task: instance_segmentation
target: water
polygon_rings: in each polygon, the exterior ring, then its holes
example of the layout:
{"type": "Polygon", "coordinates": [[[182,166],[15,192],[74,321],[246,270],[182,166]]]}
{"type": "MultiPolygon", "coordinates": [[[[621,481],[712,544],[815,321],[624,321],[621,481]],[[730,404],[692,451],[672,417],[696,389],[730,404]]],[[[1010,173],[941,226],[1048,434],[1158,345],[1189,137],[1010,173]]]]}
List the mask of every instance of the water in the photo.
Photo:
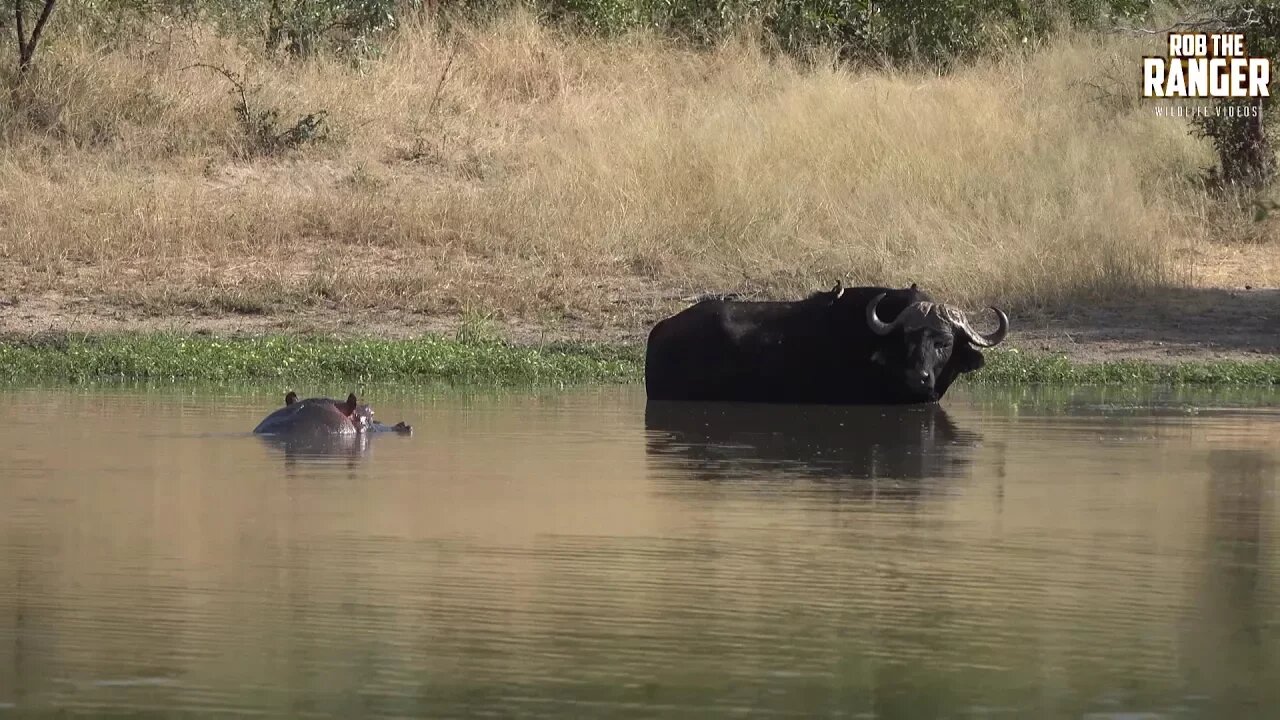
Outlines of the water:
{"type": "Polygon", "coordinates": [[[376,436],[365,447],[281,448],[246,432],[280,402],[274,388],[250,391],[110,389],[7,390],[0,395],[0,716],[221,714],[314,717],[480,717],[1211,718],[1272,717],[1280,703],[1280,523],[1277,509],[1280,427],[1277,394],[1211,395],[1084,391],[957,391],[940,409],[814,409],[708,406],[646,408],[640,388],[534,393],[367,392],[382,420],[414,423],[414,437],[376,436]]]}

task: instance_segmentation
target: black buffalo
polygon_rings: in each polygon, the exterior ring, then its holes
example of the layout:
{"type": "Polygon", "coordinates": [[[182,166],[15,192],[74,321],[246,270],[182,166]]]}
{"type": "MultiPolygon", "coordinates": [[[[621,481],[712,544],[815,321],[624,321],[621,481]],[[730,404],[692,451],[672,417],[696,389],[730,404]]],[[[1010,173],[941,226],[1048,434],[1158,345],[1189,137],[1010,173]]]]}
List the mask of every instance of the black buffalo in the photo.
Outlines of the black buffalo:
{"type": "Polygon", "coordinates": [[[802,301],[758,302],[706,299],[657,324],[649,334],[646,359],[646,388],[649,400],[716,401],[847,404],[901,404],[939,401],[957,376],[983,367],[984,357],[976,348],[998,345],[1008,333],[1008,316],[994,307],[999,327],[988,336],[976,331],[959,308],[937,302],[914,285],[905,289],[870,287],[844,288],[839,284],[830,291],[817,293],[802,301]]]}

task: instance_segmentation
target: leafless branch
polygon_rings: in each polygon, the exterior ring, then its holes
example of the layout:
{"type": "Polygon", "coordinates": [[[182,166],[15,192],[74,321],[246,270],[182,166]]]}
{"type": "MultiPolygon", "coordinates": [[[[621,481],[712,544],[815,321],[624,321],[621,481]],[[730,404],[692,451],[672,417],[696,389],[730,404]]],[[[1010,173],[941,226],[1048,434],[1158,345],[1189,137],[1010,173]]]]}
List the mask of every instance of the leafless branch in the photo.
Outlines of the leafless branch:
{"type": "Polygon", "coordinates": [[[242,77],[238,76],[225,68],[205,63],[194,63],[179,69],[179,72],[194,68],[203,68],[213,71],[222,75],[233,85],[234,91],[239,97],[239,103],[235,110],[239,116],[242,123],[245,127],[249,127],[252,123],[253,116],[249,105],[248,90],[242,77]]]}
{"type": "Polygon", "coordinates": [[[243,87],[240,79],[232,72],[222,67],[204,63],[195,63],[179,68],[180,72],[188,69],[197,68],[205,68],[221,74],[225,77],[238,88],[243,87]]]}
{"type": "Polygon", "coordinates": [[[434,91],[433,97],[427,112],[428,116],[433,115],[439,103],[442,96],[442,91],[447,79],[452,65],[459,51],[459,43],[455,40],[452,44],[450,53],[442,69],[441,73],[434,91]]]}
{"type": "Polygon", "coordinates": [[[222,67],[203,63],[195,63],[180,68],[179,72],[194,68],[204,68],[218,73],[222,75],[231,83],[247,108],[247,89],[242,79],[230,71],[222,67]]]}
{"type": "Polygon", "coordinates": [[[1228,21],[1219,15],[1207,14],[1191,17],[1174,23],[1166,28],[1156,29],[1123,26],[1119,25],[1114,28],[1114,32],[1123,32],[1142,35],[1162,35],[1174,32],[1243,30],[1260,22],[1255,10],[1245,8],[1243,21],[1228,25],[1228,21]]]}

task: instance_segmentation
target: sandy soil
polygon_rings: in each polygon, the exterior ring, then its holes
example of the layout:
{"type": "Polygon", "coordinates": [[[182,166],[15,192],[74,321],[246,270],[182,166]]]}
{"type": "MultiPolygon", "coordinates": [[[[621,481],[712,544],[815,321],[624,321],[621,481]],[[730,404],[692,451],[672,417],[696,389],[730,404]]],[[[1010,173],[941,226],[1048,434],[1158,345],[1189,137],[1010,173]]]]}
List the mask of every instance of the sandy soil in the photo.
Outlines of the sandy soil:
{"type": "Polygon", "coordinates": [[[1280,354],[1280,289],[1249,289],[1196,288],[1166,291],[1163,297],[1127,305],[1112,305],[1073,309],[1026,319],[1010,342],[1019,348],[1064,353],[1074,360],[1093,361],[1128,358],[1168,362],[1196,359],[1251,359],[1280,354]]]}
{"type": "MultiPolygon", "coordinates": [[[[1280,354],[1280,289],[1185,288],[1137,299],[1133,303],[1081,306],[1051,311],[1011,314],[1012,334],[1007,344],[1025,351],[1063,353],[1073,360],[1092,362],[1122,358],[1166,362],[1199,359],[1253,359],[1280,354]]],[[[426,316],[396,309],[351,311],[335,307],[303,307],[282,313],[249,315],[196,312],[155,317],[129,307],[115,306],[98,299],[48,293],[36,296],[9,298],[0,301],[0,334],[17,335],[50,332],[88,333],[159,330],[229,335],[269,333],[322,333],[346,336],[408,337],[426,333],[454,333],[463,322],[459,317],[426,316]]],[[[648,299],[611,319],[566,319],[548,327],[517,320],[493,322],[490,329],[520,343],[566,340],[642,343],[651,323],[688,303],[678,292],[648,299]]]]}

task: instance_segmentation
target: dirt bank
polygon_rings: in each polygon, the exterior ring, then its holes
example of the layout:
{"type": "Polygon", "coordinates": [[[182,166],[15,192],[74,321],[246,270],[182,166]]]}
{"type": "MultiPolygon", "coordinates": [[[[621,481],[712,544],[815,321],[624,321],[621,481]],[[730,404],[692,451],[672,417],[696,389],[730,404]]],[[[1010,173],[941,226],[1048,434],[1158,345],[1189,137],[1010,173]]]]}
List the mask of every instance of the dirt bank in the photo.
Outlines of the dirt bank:
{"type": "MultiPolygon", "coordinates": [[[[278,309],[256,314],[212,313],[207,310],[178,311],[164,315],[99,299],[50,293],[6,299],[0,309],[0,332],[8,334],[51,332],[103,333],[138,331],[174,331],[232,335],[271,333],[321,333],[348,336],[408,337],[428,333],[457,333],[461,328],[497,333],[521,343],[572,339],[616,343],[642,343],[651,323],[688,303],[674,291],[621,304],[616,314],[591,318],[567,317],[547,324],[520,320],[481,320],[407,312],[394,308],[349,310],[334,306],[310,306],[278,309]]],[[[1074,361],[1091,362],[1118,359],[1138,359],[1160,362],[1221,359],[1251,359],[1280,354],[1280,289],[1186,288],[1146,297],[1129,304],[1106,304],[1011,314],[1013,331],[1008,345],[1027,351],[1062,353],[1074,361]]]]}

